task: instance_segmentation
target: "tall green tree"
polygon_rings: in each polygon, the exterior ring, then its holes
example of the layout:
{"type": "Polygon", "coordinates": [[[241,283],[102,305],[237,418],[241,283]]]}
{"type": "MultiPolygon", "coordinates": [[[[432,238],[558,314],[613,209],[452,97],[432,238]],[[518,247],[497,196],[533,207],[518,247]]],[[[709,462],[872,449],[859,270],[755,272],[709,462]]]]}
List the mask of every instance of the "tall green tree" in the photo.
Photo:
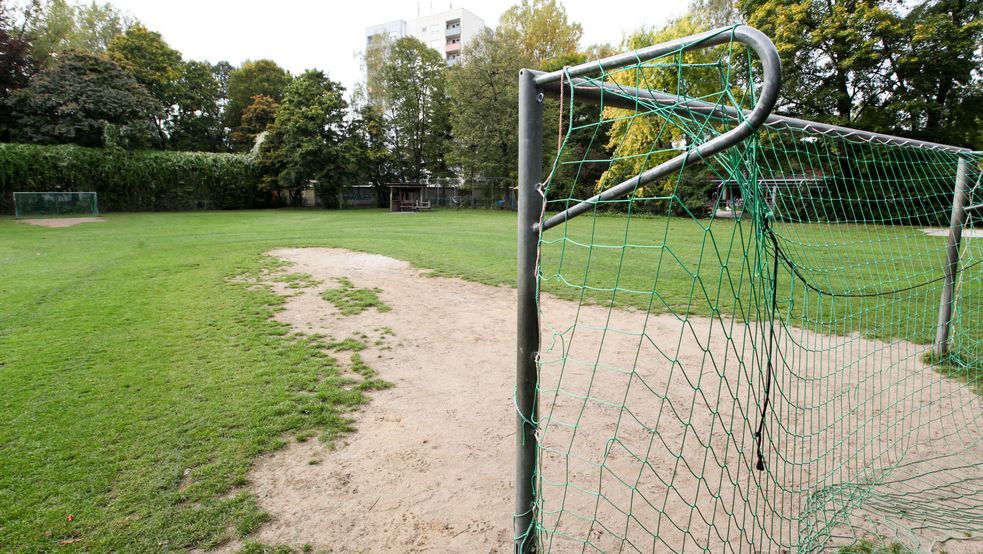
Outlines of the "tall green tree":
{"type": "MultiPolygon", "coordinates": [[[[279,103],[283,98],[285,88],[290,81],[290,74],[271,60],[262,59],[253,61],[247,61],[228,74],[227,91],[228,102],[225,107],[224,119],[225,126],[233,133],[240,131],[243,112],[253,102],[253,98],[258,95],[266,96],[279,103]]],[[[238,150],[249,150],[241,144],[233,147],[238,150]]]]}
{"type": "Polygon", "coordinates": [[[518,116],[518,71],[525,65],[533,63],[519,42],[505,39],[502,35],[487,28],[470,42],[463,63],[451,70],[448,76],[448,91],[451,104],[450,116],[453,138],[450,161],[458,167],[462,177],[469,182],[484,179],[514,181],[516,177],[517,139],[516,127],[518,116]]]}
{"type": "Polygon", "coordinates": [[[70,3],[66,0],[32,0],[26,5],[25,28],[32,47],[32,55],[39,63],[48,64],[54,54],[71,50],[93,53],[105,52],[112,41],[138,22],[133,16],[124,13],[109,3],[100,4],[93,2],[86,4],[70,3]]]}
{"type": "Polygon", "coordinates": [[[357,155],[348,139],[348,132],[345,119],[347,104],[343,97],[344,88],[320,71],[310,69],[292,80],[285,89],[282,102],[277,112],[276,119],[260,149],[260,164],[266,174],[266,184],[290,190],[293,203],[299,203],[303,191],[310,183],[315,182],[319,197],[325,207],[337,207],[338,190],[352,182],[357,155]]]}
{"type": "Polygon", "coordinates": [[[882,64],[883,32],[896,24],[893,14],[883,6],[881,0],[740,0],[739,6],[751,25],[760,29],[774,41],[783,62],[783,84],[782,109],[800,114],[821,115],[824,120],[841,124],[854,124],[865,115],[864,111],[874,106],[884,85],[878,70],[882,64]]]}
{"type": "Polygon", "coordinates": [[[355,108],[348,132],[349,138],[352,142],[352,149],[358,156],[353,184],[371,184],[376,191],[378,207],[384,207],[388,201],[388,185],[395,177],[395,159],[389,147],[388,136],[384,114],[378,106],[366,103],[355,108]]]}
{"type": "Polygon", "coordinates": [[[9,3],[4,0],[0,0],[0,140],[5,140],[9,138],[9,131],[13,125],[13,119],[8,100],[13,92],[27,86],[31,76],[36,71],[36,64],[30,53],[30,43],[25,39],[23,34],[14,25],[14,20],[9,8],[9,3]]]}
{"type": "Polygon", "coordinates": [[[496,32],[501,36],[503,41],[512,41],[524,52],[528,54],[530,63],[539,68],[549,65],[551,61],[574,55],[579,51],[579,44],[583,31],[579,23],[569,21],[564,6],[555,0],[522,0],[522,2],[506,10],[501,17],[496,32]]]}
{"type": "Polygon", "coordinates": [[[382,70],[389,55],[393,40],[388,34],[378,34],[369,37],[366,48],[361,57],[365,78],[365,82],[361,85],[364,89],[359,93],[364,95],[366,101],[377,106],[384,106],[385,101],[382,70]]]}
{"type": "Polygon", "coordinates": [[[217,151],[222,148],[223,138],[223,128],[221,120],[221,85],[214,75],[214,68],[206,62],[190,61],[181,63],[179,77],[176,85],[175,103],[172,107],[168,128],[169,134],[168,139],[169,147],[176,150],[199,151],[217,151]]]}
{"type": "Polygon", "coordinates": [[[983,150],[980,138],[980,120],[983,106],[983,0],[937,0],[921,2],[900,20],[900,37],[885,42],[884,56],[892,73],[891,101],[886,107],[902,114],[894,129],[924,140],[957,144],[983,150]]]}
{"type": "Polygon", "coordinates": [[[381,80],[385,104],[385,114],[391,137],[391,143],[396,162],[396,174],[403,180],[417,180],[430,175],[440,176],[448,172],[445,156],[450,138],[450,128],[446,90],[446,64],[439,53],[412,37],[404,37],[394,42],[382,68],[381,80]]]}
{"type": "Polygon", "coordinates": [[[242,113],[241,123],[239,127],[231,136],[231,140],[237,149],[247,150],[253,147],[256,141],[257,136],[261,134],[275,122],[277,110],[280,106],[278,102],[269,96],[261,95],[253,96],[253,102],[242,113]]]}
{"type": "Polygon", "coordinates": [[[795,115],[932,140],[974,146],[974,115],[980,112],[981,73],[983,69],[980,44],[983,40],[983,0],[924,0],[915,4],[880,0],[741,0],[738,5],[750,24],[760,28],[774,40],[783,60],[783,92],[780,108],[795,115]]]}
{"type": "Polygon", "coordinates": [[[154,116],[153,121],[157,130],[158,142],[161,147],[167,147],[175,122],[174,113],[181,94],[181,82],[185,69],[180,52],[170,47],[159,33],[151,31],[141,25],[133,25],[124,34],[117,36],[108,46],[108,55],[122,67],[132,73],[137,80],[157,101],[162,111],[154,116]]]}
{"type": "Polygon", "coordinates": [[[141,145],[149,132],[150,117],[159,111],[159,106],[153,97],[140,85],[132,75],[110,60],[100,56],[76,52],[60,55],[58,61],[35,75],[27,87],[13,93],[10,102],[17,125],[13,132],[15,140],[27,142],[53,144],[73,143],[83,146],[102,146],[106,135],[115,135],[117,129],[124,140],[134,145],[141,145]]]}
{"type": "MultiPolygon", "coordinates": [[[[582,32],[580,25],[569,20],[561,4],[549,0],[535,0],[521,3],[505,12],[496,30],[486,30],[470,42],[463,63],[449,71],[448,88],[451,104],[451,120],[453,137],[452,160],[466,179],[482,179],[513,183],[516,177],[517,135],[515,131],[518,115],[516,100],[518,72],[521,68],[552,69],[585,61],[585,55],[579,52],[578,45],[582,32]]],[[[551,123],[546,135],[552,134],[559,116],[557,102],[547,102],[545,119],[551,123]]],[[[546,140],[543,158],[550,159],[555,155],[556,141],[546,140]]],[[[610,54],[610,49],[598,46],[591,55],[600,56],[610,54]]],[[[579,145],[582,152],[590,146],[579,145]]]]}

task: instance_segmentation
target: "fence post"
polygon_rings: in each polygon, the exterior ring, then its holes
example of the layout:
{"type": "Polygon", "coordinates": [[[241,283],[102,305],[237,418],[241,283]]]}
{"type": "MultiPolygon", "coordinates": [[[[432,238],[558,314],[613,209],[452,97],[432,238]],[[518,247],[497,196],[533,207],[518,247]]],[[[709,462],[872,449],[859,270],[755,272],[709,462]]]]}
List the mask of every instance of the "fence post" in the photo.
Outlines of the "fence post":
{"type": "Polygon", "coordinates": [[[954,301],[953,297],[959,262],[959,252],[962,229],[966,220],[966,201],[968,182],[968,161],[964,158],[960,157],[958,162],[956,175],[953,205],[947,242],[947,258],[944,270],[944,280],[939,312],[937,331],[933,352],[937,359],[947,354],[954,301]]]}
{"type": "Polygon", "coordinates": [[[517,368],[516,389],[517,423],[516,490],[514,524],[515,552],[521,554],[538,552],[538,538],[534,528],[534,511],[536,490],[535,473],[537,452],[536,423],[538,419],[537,392],[537,367],[536,358],[539,348],[539,320],[537,303],[539,222],[542,214],[542,197],[539,191],[543,157],[543,95],[534,82],[534,73],[529,70],[521,70],[519,76],[518,210],[517,319],[517,368]]]}

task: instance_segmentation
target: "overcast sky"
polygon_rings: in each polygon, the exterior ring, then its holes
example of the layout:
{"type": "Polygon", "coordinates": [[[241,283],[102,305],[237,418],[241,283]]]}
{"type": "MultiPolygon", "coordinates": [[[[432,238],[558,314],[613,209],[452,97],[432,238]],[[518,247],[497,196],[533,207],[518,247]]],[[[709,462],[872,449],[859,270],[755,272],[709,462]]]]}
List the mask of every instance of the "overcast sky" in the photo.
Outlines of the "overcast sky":
{"type": "MultiPolygon", "coordinates": [[[[247,59],[270,58],[294,74],[309,68],[321,69],[350,90],[360,76],[358,55],[365,42],[365,27],[398,19],[410,20],[420,15],[445,11],[451,7],[467,9],[482,18],[489,27],[495,26],[500,16],[515,0],[493,0],[458,3],[422,1],[360,0],[345,2],[313,0],[110,0],[112,4],[135,16],[149,28],[160,33],[171,46],[181,51],[185,58],[213,62],[224,60],[236,65],[247,59]]],[[[569,18],[580,23],[584,30],[583,45],[602,43],[618,44],[624,35],[642,26],[660,25],[685,11],[686,0],[618,0],[606,3],[595,0],[568,0],[564,2],[569,18]],[[618,7],[618,13],[603,9],[618,7]]]]}

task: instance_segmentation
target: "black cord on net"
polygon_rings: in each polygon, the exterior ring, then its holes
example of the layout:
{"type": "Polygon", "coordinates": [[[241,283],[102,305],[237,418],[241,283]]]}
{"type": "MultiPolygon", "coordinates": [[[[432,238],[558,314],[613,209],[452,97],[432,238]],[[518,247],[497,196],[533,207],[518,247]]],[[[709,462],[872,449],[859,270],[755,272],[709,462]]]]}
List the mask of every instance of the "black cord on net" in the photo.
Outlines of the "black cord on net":
{"type": "Polygon", "coordinates": [[[774,252],[772,267],[772,282],[770,316],[770,332],[766,351],[767,363],[764,396],[759,424],[755,433],[757,461],[755,467],[759,472],[765,469],[762,449],[763,433],[768,408],[770,401],[771,386],[773,378],[773,348],[776,334],[775,329],[775,319],[777,312],[777,288],[779,247],[774,234],[769,227],[768,219],[766,217],[763,227],[763,232],[767,234],[772,241],[774,252]]]}
{"type": "MultiPolygon", "coordinates": [[[[910,291],[944,280],[943,276],[906,287],[891,290],[868,293],[842,293],[825,291],[811,284],[802,274],[781,248],[775,235],[766,217],[763,227],[763,232],[768,235],[773,247],[772,282],[771,298],[770,331],[766,354],[767,358],[764,397],[758,428],[754,435],[756,442],[756,469],[762,472],[765,468],[762,447],[764,427],[768,408],[770,401],[770,395],[774,369],[773,364],[773,348],[776,334],[775,329],[775,320],[777,312],[777,296],[778,262],[780,258],[794,275],[808,288],[820,294],[833,297],[864,298],[888,296],[910,291]]],[[[953,277],[961,272],[983,263],[983,258],[955,271],[953,277]]]]}
{"type": "MultiPolygon", "coordinates": [[[[777,256],[781,258],[793,274],[796,277],[809,289],[819,294],[831,297],[852,298],[867,298],[889,296],[911,291],[926,286],[942,281],[946,279],[945,275],[906,287],[885,291],[881,291],[865,293],[849,293],[829,291],[824,290],[810,283],[797,267],[779,246],[772,231],[771,234],[772,241],[777,256]]],[[[959,273],[970,269],[982,263],[983,263],[983,258],[961,268],[957,268],[953,275],[953,279],[959,273]]]]}

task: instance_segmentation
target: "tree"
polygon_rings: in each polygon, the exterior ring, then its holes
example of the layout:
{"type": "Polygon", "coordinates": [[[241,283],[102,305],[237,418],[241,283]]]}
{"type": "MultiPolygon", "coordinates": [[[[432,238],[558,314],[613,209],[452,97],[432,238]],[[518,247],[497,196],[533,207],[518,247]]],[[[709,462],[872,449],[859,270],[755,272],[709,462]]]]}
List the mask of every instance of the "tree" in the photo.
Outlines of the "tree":
{"type": "Polygon", "coordinates": [[[190,61],[180,65],[180,76],[176,84],[176,103],[172,109],[169,130],[169,146],[176,150],[205,151],[216,151],[221,148],[223,141],[223,127],[221,123],[221,85],[214,75],[213,67],[206,62],[190,61]]]}
{"type": "Polygon", "coordinates": [[[450,130],[446,92],[446,65],[439,53],[412,37],[404,37],[394,42],[382,69],[381,80],[385,105],[386,120],[390,130],[392,147],[396,162],[396,174],[403,180],[418,180],[428,175],[439,175],[447,172],[444,156],[449,140],[450,130]]]}
{"type": "Polygon", "coordinates": [[[372,184],[377,194],[377,206],[384,207],[388,201],[388,189],[386,185],[395,177],[394,157],[389,147],[385,118],[380,107],[366,103],[354,110],[355,114],[349,126],[349,138],[352,142],[352,150],[357,153],[359,161],[356,165],[356,171],[353,183],[358,184],[372,184]]]}
{"type": "Polygon", "coordinates": [[[276,122],[270,126],[269,135],[260,148],[260,164],[266,175],[265,183],[289,190],[293,203],[298,204],[304,189],[312,182],[316,182],[319,197],[325,207],[336,207],[339,189],[351,183],[356,163],[355,154],[347,137],[345,118],[347,103],[343,97],[344,89],[340,84],[331,80],[322,71],[308,70],[290,82],[284,92],[283,101],[276,114],[276,122]]]}
{"type": "MultiPolygon", "coordinates": [[[[233,133],[239,131],[244,110],[250,105],[256,95],[267,96],[277,102],[282,102],[285,88],[290,80],[290,74],[272,61],[263,59],[254,61],[246,61],[238,68],[229,73],[227,89],[228,101],[224,112],[225,125],[233,133]]],[[[241,144],[238,149],[243,149],[241,144]]]]}
{"type": "Polygon", "coordinates": [[[11,111],[7,102],[13,92],[26,87],[36,68],[36,64],[30,53],[30,43],[13,26],[13,22],[6,3],[0,0],[0,139],[6,140],[13,123],[11,111]]]}
{"type": "MultiPolygon", "coordinates": [[[[462,64],[448,72],[448,89],[451,102],[451,119],[454,141],[451,158],[468,180],[478,178],[514,183],[516,177],[517,135],[515,131],[518,115],[516,100],[518,71],[524,67],[550,69],[585,61],[585,54],[578,53],[577,47],[582,31],[578,24],[568,21],[563,8],[554,2],[537,0],[518,5],[507,11],[497,29],[484,31],[470,43],[462,64]]],[[[558,103],[550,101],[546,106],[545,121],[556,122],[560,116],[558,103]]],[[[546,140],[544,144],[544,160],[551,162],[555,152],[556,141],[546,140]]],[[[592,57],[611,54],[609,47],[595,47],[592,57]]],[[[570,147],[579,147],[581,152],[587,151],[587,144],[580,145],[577,136],[570,147]]]]}
{"type": "Polygon", "coordinates": [[[42,64],[48,64],[55,54],[72,50],[90,53],[98,53],[105,52],[112,41],[131,26],[138,23],[136,19],[121,12],[109,3],[101,4],[93,3],[80,5],[70,4],[65,0],[32,0],[27,6],[25,26],[27,35],[32,45],[32,56],[42,64]]]}
{"type": "MultiPolygon", "coordinates": [[[[591,174],[599,175],[594,190],[576,191],[581,197],[610,188],[680,154],[674,145],[688,138],[683,130],[669,119],[658,116],[631,117],[634,111],[605,107],[602,117],[611,122],[608,127],[606,148],[611,154],[603,156],[582,156],[578,151],[576,159],[612,159],[611,164],[585,164],[581,167],[577,166],[579,183],[592,183],[591,174]]],[[[716,68],[712,71],[701,70],[700,66],[713,66],[731,50],[725,46],[710,50],[699,49],[683,54],[682,61],[693,66],[686,68],[675,68],[670,60],[668,64],[653,64],[614,74],[610,79],[623,85],[644,87],[697,98],[714,98],[727,88],[721,81],[722,75],[716,68]]],[[[674,195],[681,203],[661,200],[650,203],[650,208],[667,209],[679,214],[685,207],[702,206],[708,197],[709,185],[705,175],[694,174],[693,168],[687,171],[648,185],[635,192],[639,195],[649,194],[662,197],[674,195]]],[[[670,22],[660,29],[640,29],[628,37],[623,45],[625,50],[634,50],[699,33],[704,29],[701,20],[688,14],[670,22]]],[[[739,78],[740,70],[730,74],[729,79],[739,78]]],[[[730,81],[732,87],[740,86],[741,81],[730,81]]],[[[587,120],[578,125],[587,129],[587,120]]]]}
{"type": "Polygon", "coordinates": [[[501,17],[496,32],[501,36],[503,41],[515,43],[523,52],[528,53],[531,65],[538,68],[546,67],[552,60],[577,54],[583,31],[580,24],[568,21],[565,9],[555,0],[522,0],[522,2],[508,9],[501,17]]]}
{"type": "Polygon", "coordinates": [[[895,128],[919,139],[983,149],[983,143],[979,139],[979,117],[983,109],[983,54],[980,45],[983,41],[983,0],[939,0],[924,2],[914,7],[901,21],[902,32],[899,40],[886,44],[884,55],[894,76],[890,108],[903,113],[895,128]]]}
{"type": "Polygon", "coordinates": [[[368,38],[366,49],[362,54],[362,62],[366,78],[363,85],[364,89],[362,93],[368,102],[381,107],[385,102],[383,93],[382,70],[391,51],[392,39],[387,33],[373,35],[368,38]]]}
{"type": "Polygon", "coordinates": [[[739,6],[751,25],[757,27],[772,38],[782,58],[783,76],[782,108],[795,113],[821,116],[823,120],[840,124],[854,124],[868,107],[874,107],[883,87],[878,68],[882,61],[881,31],[895,24],[892,13],[882,7],[879,0],[741,0],[739,6]]]}
{"type": "Polygon", "coordinates": [[[253,101],[242,113],[241,124],[237,131],[233,132],[231,136],[232,143],[237,149],[248,150],[255,144],[256,137],[274,123],[279,105],[274,99],[265,95],[257,95],[253,97],[253,101]]]}
{"type": "Polygon", "coordinates": [[[448,73],[448,91],[451,104],[450,117],[454,139],[451,152],[451,161],[460,168],[464,178],[473,183],[477,179],[501,179],[511,182],[516,179],[517,138],[516,127],[518,116],[518,84],[517,80],[519,69],[529,61],[519,42],[504,39],[502,35],[486,29],[470,42],[463,63],[448,73]]]}
{"type": "Polygon", "coordinates": [[[84,146],[102,146],[105,133],[111,134],[113,126],[118,127],[124,139],[137,144],[147,135],[149,117],[160,109],[153,98],[133,77],[114,62],[103,57],[82,53],[67,53],[51,66],[41,71],[32,78],[29,86],[14,93],[10,100],[17,126],[14,130],[14,137],[21,141],[39,143],[72,143],[84,146]]]}
{"type": "Polygon", "coordinates": [[[742,0],[737,4],[750,23],[771,36],[783,60],[783,92],[780,108],[795,115],[879,131],[973,146],[973,116],[983,108],[979,103],[980,73],[983,67],[979,45],[983,37],[983,0],[928,0],[912,5],[884,0],[742,0]]]}
{"type": "Polygon", "coordinates": [[[183,61],[180,52],[170,47],[159,33],[150,31],[141,25],[135,25],[114,39],[108,47],[108,55],[122,67],[132,73],[136,79],[157,101],[162,111],[154,116],[153,121],[157,130],[159,144],[162,148],[167,145],[175,123],[174,116],[180,92],[180,81],[184,73],[183,61]]]}

